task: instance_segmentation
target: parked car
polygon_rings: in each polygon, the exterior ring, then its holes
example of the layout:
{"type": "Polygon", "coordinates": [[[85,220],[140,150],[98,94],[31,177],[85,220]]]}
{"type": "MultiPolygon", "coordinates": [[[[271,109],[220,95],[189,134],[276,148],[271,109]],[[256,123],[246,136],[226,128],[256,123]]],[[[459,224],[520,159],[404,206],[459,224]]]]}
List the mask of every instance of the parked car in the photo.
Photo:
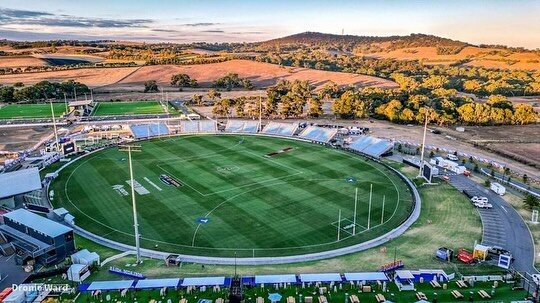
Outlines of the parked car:
{"type": "Polygon", "coordinates": [[[489,209],[493,208],[492,204],[485,202],[478,202],[474,203],[474,207],[475,206],[479,208],[482,208],[489,209]]]}
{"type": "Polygon", "coordinates": [[[481,196],[473,196],[471,199],[472,202],[475,203],[488,203],[489,201],[487,197],[481,196]]]}

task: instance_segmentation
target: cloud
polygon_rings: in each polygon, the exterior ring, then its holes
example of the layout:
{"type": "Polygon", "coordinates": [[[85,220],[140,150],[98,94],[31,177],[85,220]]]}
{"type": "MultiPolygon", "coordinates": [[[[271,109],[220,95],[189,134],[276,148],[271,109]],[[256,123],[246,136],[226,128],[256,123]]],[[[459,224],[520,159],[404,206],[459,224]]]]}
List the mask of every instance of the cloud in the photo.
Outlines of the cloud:
{"type": "Polygon", "coordinates": [[[205,31],[201,31],[199,32],[208,33],[225,33],[225,31],[221,30],[203,30],[205,31]]]}
{"type": "Polygon", "coordinates": [[[171,33],[176,33],[180,32],[178,30],[166,29],[160,29],[156,28],[151,30],[154,32],[158,32],[171,33]]]}
{"type": "Polygon", "coordinates": [[[195,27],[201,27],[208,26],[219,25],[219,23],[205,22],[201,22],[197,23],[189,23],[183,24],[184,26],[195,27]]]}
{"type": "Polygon", "coordinates": [[[53,14],[45,12],[37,11],[20,10],[5,8],[0,8],[0,20],[12,19],[21,18],[32,18],[46,16],[52,16],[53,14]]]}
{"type": "Polygon", "coordinates": [[[114,19],[77,17],[68,15],[57,15],[50,13],[38,11],[20,10],[5,8],[0,8],[0,25],[32,25],[47,26],[85,28],[95,27],[98,28],[131,28],[135,27],[142,28],[153,22],[153,20],[147,19],[122,19],[118,20],[114,19]]]}

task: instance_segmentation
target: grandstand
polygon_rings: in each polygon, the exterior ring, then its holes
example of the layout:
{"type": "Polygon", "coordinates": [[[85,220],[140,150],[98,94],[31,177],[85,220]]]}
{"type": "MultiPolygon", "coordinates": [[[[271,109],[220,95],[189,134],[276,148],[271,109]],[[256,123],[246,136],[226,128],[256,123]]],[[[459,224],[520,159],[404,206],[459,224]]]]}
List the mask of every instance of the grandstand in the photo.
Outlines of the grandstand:
{"type": "Polygon", "coordinates": [[[259,122],[257,121],[247,121],[229,120],[226,125],[225,128],[225,132],[240,133],[257,133],[259,128],[259,122]]]}
{"type": "Polygon", "coordinates": [[[272,121],[266,125],[262,131],[262,133],[281,136],[291,136],[295,133],[298,128],[298,124],[296,123],[290,123],[276,122],[272,121]]]}
{"type": "Polygon", "coordinates": [[[313,141],[325,143],[327,143],[335,136],[337,132],[337,128],[324,128],[316,126],[307,126],[306,129],[299,134],[299,137],[313,141]]]}
{"type": "Polygon", "coordinates": [[[187,133],[217,133],[217,124],[215,121],[211,120],[201,120],[199,121],[182,121],[181,126],[182,132],[187,133]]]}
{"type": "Polygon", "coordinates": [[[393,144],[391,141],[377,138],[369,136],[361,136],[349,146],[349,149],[358,152],[374,157],[378,158],[387,153],[393,148],[393,144]]]}
{"type": "Polygon", "coordinates": [[[153,123],[151,124],[143,124],[131,125],[130,127],[133,134],[136,139],[148,138],[153,137],[165,135],[169,135],[169,131],[168,126],[162,123],[153,123]]]}

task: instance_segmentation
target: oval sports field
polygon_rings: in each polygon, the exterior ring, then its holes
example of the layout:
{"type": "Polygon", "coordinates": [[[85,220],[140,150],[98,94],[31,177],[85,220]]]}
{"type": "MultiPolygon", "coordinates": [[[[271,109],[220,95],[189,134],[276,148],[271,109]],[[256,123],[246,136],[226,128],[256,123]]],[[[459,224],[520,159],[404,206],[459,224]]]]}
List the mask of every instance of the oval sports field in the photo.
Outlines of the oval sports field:
{"type": "MultiPolygon", "coordinates": [[[[232,257],[236,252],[238,257],[276,257],[320,252],[354,245],[380,236],[397,227],[409,216],[413,206],[412,195],[403,180],[381,164],[347,152],[297,140],[259,136],[221,135],[195,135],[166,138],[140,142],[142,151],[133,153],[135,184],[142,247],[167,252],[201,256],[232,257]],[[356,189],[358,190],[355,220],[354,215],[356,189]],[[369,205],[371,190],[371,210],[369,205]]],[[[53,206],[67,208],[75,218],[75,223],[86,230],[109,239],[130,245],[134,244],[132,214],[127,153],[113,147],[82,158],[62,170],[50,187],[54,192],[53,206]]]]}

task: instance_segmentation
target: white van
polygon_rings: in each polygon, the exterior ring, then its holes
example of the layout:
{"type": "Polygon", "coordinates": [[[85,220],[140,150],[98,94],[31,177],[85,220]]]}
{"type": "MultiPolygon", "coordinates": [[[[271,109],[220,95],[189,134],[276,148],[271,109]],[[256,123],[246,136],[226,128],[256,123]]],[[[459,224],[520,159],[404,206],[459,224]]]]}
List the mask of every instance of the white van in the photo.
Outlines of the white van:
{"type": "Polygon", "coordinates": [[[459,159],[456,155],[452,154],[447,154],[447,159],[454,161],[458,161],[459,159]]]}

